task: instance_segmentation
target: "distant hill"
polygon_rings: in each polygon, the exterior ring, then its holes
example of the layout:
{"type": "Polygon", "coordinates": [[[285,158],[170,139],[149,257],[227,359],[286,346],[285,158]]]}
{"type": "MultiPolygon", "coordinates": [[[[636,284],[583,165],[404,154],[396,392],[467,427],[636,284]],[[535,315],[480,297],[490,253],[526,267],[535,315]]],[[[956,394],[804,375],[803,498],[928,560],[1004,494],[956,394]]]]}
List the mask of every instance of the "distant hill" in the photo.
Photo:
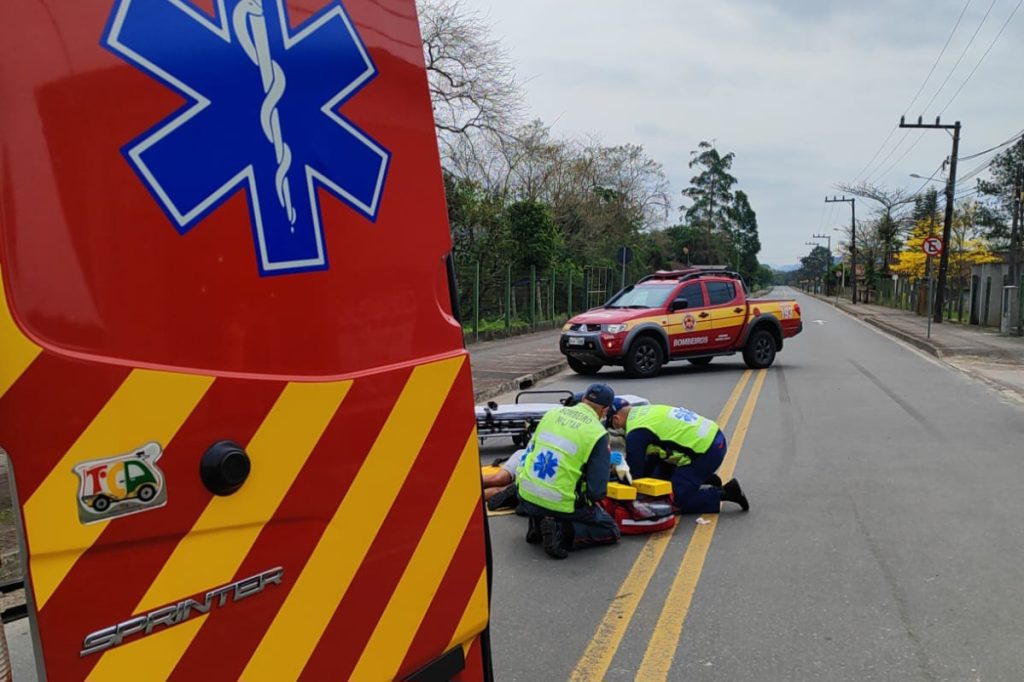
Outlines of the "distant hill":
{"type": "Polygon", "coordinates": [[[797,270],[801,267],[799,264],[783,265],[776,265],[768,264],[768,267],[775,271],[782,272],[789,272],[797,270]]]}

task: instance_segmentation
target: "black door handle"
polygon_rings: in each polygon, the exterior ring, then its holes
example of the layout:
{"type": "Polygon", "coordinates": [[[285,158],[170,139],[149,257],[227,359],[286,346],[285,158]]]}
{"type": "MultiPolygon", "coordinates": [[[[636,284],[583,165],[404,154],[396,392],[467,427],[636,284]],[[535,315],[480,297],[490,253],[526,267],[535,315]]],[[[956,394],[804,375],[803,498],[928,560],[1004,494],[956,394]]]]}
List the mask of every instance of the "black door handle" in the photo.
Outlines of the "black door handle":
{"type": "Polygon", "coordinates": [[[701,318],[705,318],[709,316],[709,313],[705,312],[701,312],[698,316],[701,318]]]}
{"type": "Polygon", "coordinates": [[[739,313],[743,312],[743,308],[741,307],[736,307],[738,308],[734,308],[734,313],[740,314],[739,313]]]}

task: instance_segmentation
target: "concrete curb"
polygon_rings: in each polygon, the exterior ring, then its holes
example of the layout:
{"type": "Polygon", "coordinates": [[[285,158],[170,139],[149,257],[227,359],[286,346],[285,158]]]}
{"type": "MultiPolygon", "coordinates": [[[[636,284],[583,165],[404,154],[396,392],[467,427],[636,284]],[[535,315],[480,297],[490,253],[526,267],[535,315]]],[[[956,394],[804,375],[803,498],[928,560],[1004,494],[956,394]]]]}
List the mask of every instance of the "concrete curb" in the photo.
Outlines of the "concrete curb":
{"type": "Polygon", "coordinates": [[[841,304],[835,304],[834,299],[821,297],[820,295],[804,292],[813,298],[826,303],[832,303],[835,308],[882,331],[922,350],[940,359],[944,359],[944,353],[937,346],[926,340],[906,332],[883,321],[876,316],[862,314],[857,310],[841,304]]]}
{"type": "Polygon", "coordinates": [[[480,403],[494,397],[516,390],[526,390],[542,379],[556,374],[568,368],[567,362],[563,360],[544,367],[538,370],[504,382],[478,390],[474,390],[474,402],[480,403]]]}
{"type": "Polygon", "coordinates": [[[853,314],[853,316],[866,322],[888,334],[914,346],[942,360],[944,355],[940,349],[926,340],[923,339],[887,324],[876,317],[868,316],[862,316],[853,314]]]}

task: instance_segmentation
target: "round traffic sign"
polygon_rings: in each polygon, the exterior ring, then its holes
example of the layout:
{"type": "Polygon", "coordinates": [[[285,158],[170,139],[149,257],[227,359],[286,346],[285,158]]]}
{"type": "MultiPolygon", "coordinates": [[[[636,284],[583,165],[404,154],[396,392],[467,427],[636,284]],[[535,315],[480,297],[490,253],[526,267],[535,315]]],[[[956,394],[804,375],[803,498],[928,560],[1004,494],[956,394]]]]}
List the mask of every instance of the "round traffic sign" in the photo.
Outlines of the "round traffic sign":
{"type": "Polygon", "coordinates": [[[922,248],[925,254],[929,256],[935,256],[941,254],[943,250],[943,243],[941,238],[933,236],[927,238],[923,241],[922,248]]]}

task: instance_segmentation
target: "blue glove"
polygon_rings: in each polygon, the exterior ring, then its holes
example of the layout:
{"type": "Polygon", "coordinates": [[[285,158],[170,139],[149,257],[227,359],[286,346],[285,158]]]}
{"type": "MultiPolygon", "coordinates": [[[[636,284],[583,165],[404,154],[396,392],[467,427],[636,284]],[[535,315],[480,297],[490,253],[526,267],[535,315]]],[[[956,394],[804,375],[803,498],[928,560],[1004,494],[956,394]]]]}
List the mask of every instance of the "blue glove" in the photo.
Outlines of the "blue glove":
{"type": "Polygon", "coordinates": [[[611,466],[618,466],[622,465],[623,461],[623,453],[616,451],[611,451],[611,466]]]}

